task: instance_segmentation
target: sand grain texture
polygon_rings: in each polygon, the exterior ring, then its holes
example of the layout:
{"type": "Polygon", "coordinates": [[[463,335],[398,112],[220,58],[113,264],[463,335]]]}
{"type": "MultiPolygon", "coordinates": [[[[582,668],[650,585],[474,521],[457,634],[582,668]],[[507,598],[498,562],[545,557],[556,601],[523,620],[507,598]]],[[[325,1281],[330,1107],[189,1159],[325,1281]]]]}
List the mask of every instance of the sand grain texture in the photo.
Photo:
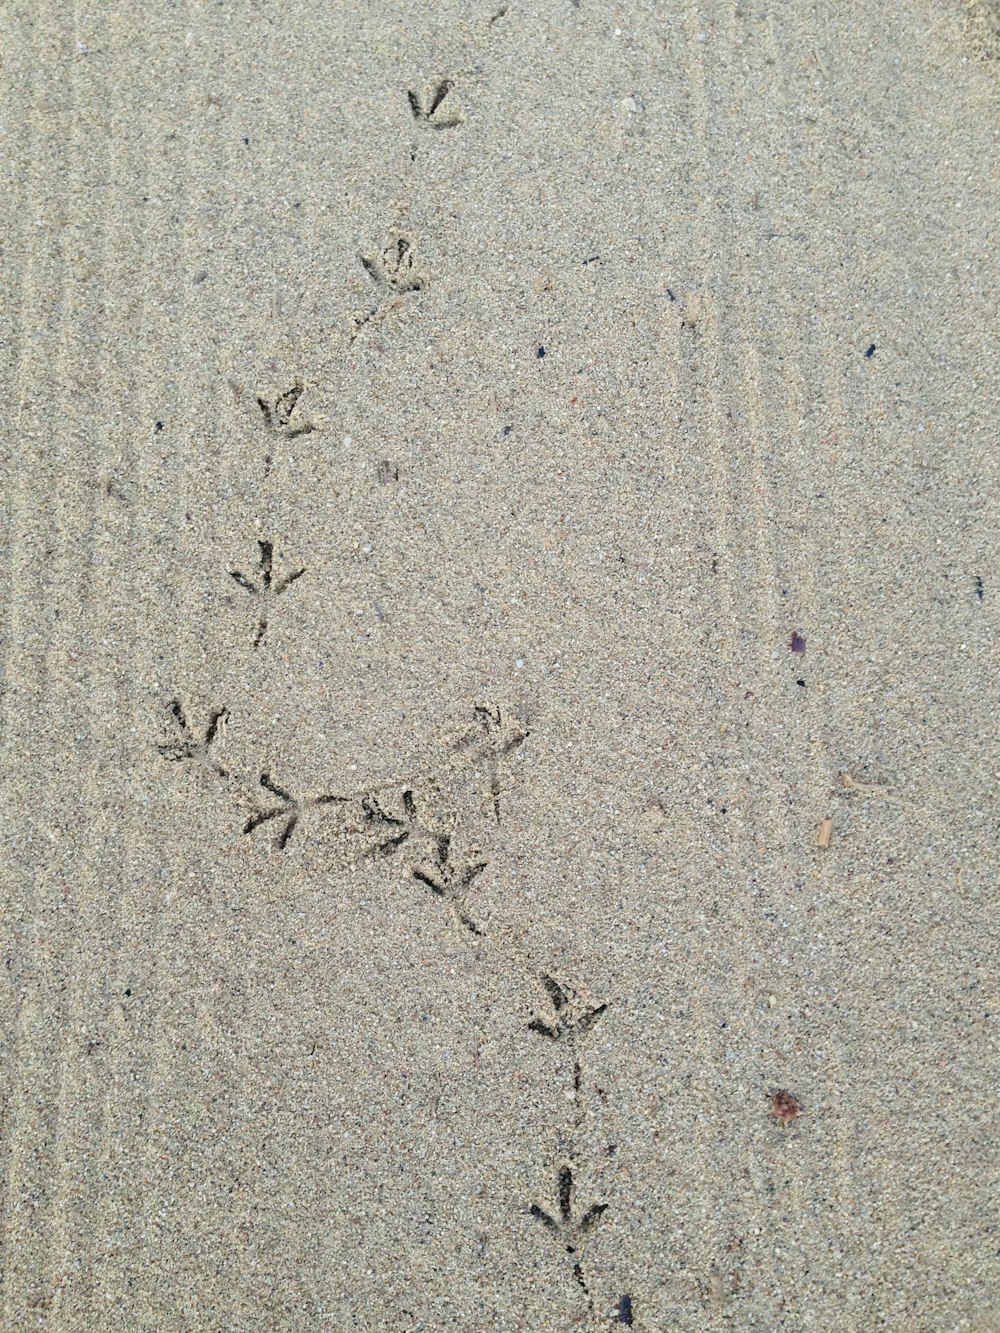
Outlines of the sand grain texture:
{"type": "Polygon", "coordinates": [[[41,0],[5,7],[0,645],[3,968],[0,972],[0,1326],[12,1330],[549,1330],[592,1329],[983,1330],[1000,1326],[995,1199],[997,741],[996,60],[990,8],[951,4],[505,4],[62,6],[41,0]]]}

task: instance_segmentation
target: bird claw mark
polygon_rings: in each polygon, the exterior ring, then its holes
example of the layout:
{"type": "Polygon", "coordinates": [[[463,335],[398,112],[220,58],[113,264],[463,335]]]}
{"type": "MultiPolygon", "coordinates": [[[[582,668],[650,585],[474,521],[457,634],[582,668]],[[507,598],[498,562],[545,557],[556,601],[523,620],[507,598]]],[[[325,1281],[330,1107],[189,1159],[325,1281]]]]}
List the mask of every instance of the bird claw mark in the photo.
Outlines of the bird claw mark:
{"type": "Polygon", "coordinates": [[[399,234],[376,256],[359,254],[359,260],[378,291],[379,301],[365,312],[355,313],[352,339],[356,338],[363,328],[381,315],[389,298],[422,290],[427,284],[427,276],[417,268],[412,243],[405,235],[399,234]]]}
{"type": "Polygon", "coordinates": [[[294,571],[275,582],[273,575],[273,544],[269,541],[259,540],[261,578],[259,586],[238,570],[229,570],[230,575],[239,586],[252,595],[259,597],[261,602],[261,613],[257,631],[253,643],[255,649],[263,642],[267,630],[271,600],[279,595],[306,572],[304,567],[294,571]]]}
{"type": "Polygon", "coordinates": [[[486,765],[490,786],[490,794],[497,824],[501,822],[501,777],[500,762],[530,736],[530,731],[511,719],[500,707],[476,704],[473,711],[474,721],[473,727],[454,744],[456,751],[470,754],[474,762],[482,762],[486,765]]]}
{"type": "Polygon", "coordinates": [[[271,403],[260,397],[256,398],[267,428],[289,439],[309,433],[317,429],[313,423],[301,420],[293,423],[291,418],[304,391],[303,385],[297,381],[292,388],[279,396],[271,403]]]}
{"type": "Polygon", "coordinates": [[[282,804],[254,812],[244,825],[243,834],[249,835],[266,822],[279,819],[284,821],[276,841],[278,850],[284,850],[306,809],[313,807],[337,803],[345,803],[346,797],[329,794],[304,798],[296,798],[287,790],[275,782],[266,771],[260,774],[260,784],[265,790],[278,797],[282,804]]]}
{"type": "Polygon", "coordinates": [[[399,816],[386,811],[373,793],[360,798],[365,829],[370,833],[374,833],[378,841],[369,850],[369,855],[379,858],[390,856],[407,842],[418,830],[415,796],[412,790],[406,789],[402,794],[403,815],[399,816]]]}
{"type": "Polygon", "coordinates": [[[418,812],[416,795],[412,789],[406,787],[400,795],[401,809],[389,811],[373,792],[361,797],[362,831],[376,840],[368,849],[367,856],[380,859],[391,856],[406,844],[417,841],[430,842],[436,863],[443,853],[446,858],[451,835],[422,821],[418,812]]]}
{"type": "Polygon", "coordinates": [[[462,113],[457,108],[439,113],[443,103],[454,87],[453,80],[443,79],[432,86],[424,98],[417,91],[410,89],[407,94],[409,103],[414,120],[425,127],[433,129],[453,128],[461,124],[463,119],[462,113]]]}
{"type": "Polygon", "coordinates": [[[225,778],[229,777],[228,771],[210,759],[209,752],[216,739],[224,732],[229,716],[228,708],[217,709],[210,714],[204,737],[201,741],[196,738],[187,720],[180,700],[174,699],[168,707],[182,735],[179,740],[160,744],[157,748],[164,757],[173,762],[194,761],[200,763],[216,774],[225,778]]]}
{"type": "Polygon", "coordinates": [[[376,286],[395,294],[399,294],[422,290],[426,283],[426,277],[417,269],[412,243],[405,235],[399,235],[391,241],[377,258],[359,254],[360,261],[376,286]]]}
{"type": "Polygon", "coordinates": [[[605,1003],[591,1008],[580,1007],[576,994],[563,988],[550,975],[542,974],[539,978],[550,999],[553,1013],[548,1021],[536,1018],[529,1022],[528,1028],[555,1041],[567,1036],[571,1040],[586,1035],[609,1006],[605,1003]]]}
{"type": "Polygon", "coordinates": [[[433,894],[447,901],[455,913],[459,923],[479,937],[482,933],[467,913],[464,906],[464,894],[475,878],[486,868],[487,862],[471,859],[462,863],[451,860],[451,840],[449,835],[441,835],[438,839],[436,850],[429,864],[415,866],[411,868],[412,877],[430,889],[433,894]]]}
{"type": "Polygon", "coordinates": [[[557,1182],[558,1196],[558,1216],[555,1217],[536,1204],[531,1205],[529,1212],[550,1231],[559,1237],[569,1255],[576,1253],[584,1236],[595,1226],[610,1205],[604,1204],[593,1204],[577,1221],[573,1221],[573,1200],[574,1188],[571,1168],[567,1165],[560,1169],[557,1182]]]}
{"type": "Polygon", "coordinates": [[[497,705],[476,704],[473,709],[475,728],[457,744],[461,746],[485,741],[487,751],[503,756],[509,753],[529,737],[530,731],[523,728],[497,705]]]}

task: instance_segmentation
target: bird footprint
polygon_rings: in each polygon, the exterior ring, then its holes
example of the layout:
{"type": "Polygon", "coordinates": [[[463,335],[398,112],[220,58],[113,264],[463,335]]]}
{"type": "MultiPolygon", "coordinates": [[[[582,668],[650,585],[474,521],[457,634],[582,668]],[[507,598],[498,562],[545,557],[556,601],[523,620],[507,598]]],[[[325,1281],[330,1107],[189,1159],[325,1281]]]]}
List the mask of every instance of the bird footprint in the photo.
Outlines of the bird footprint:
{"type": "Polygon", "coordinates": [[[287,790],[272,780],[268,773],[264,772],[260,776],[260,785],[267,791],[279,798],[280,804],[256,812],[247,820],[243,831],[245,835],[249,835],[266,822],[280,819],[283,825],[275,843],[280,851],[285,849],[303,814],[308,808],[336,803],[344,803],[346,798],[330,794],[324,794],[314,797],[296,798],[287,790]]]}
{"type": "Polygon", "coordinates": [[[299,419],[293,423],[292,416],[304,391],[303,385],[297,381],[292,388],[277,397],[272,403],[261,397],[256,398],[267,428],[288,438],[294,438],[317,429],[313,423],[299,419]]]}
{"type": "Polygon", "coordinates": [[[455,85],[448,79],[442,79],[430,87],[424,96],[414,90],[408,90],[408,98],[413,118],[422,126],[433,129],[453,128],[462,123],[463,115],[452,103],[451,109],[442,110],[442,105],[455,85]]]}
{"type": "Polygon", "coordinates": [[[535,1203],[530,1209],[531,1215],[540,1221],[564,1243],[567,1253],[576,1253],[582,1239],[597,1223],[607,1208],[608,1204],[594,1204],[575,1221],[573,1217],[573,1197],[574,1189],[571,1167],[565,1166],[560,1169],[558,1176],[558,1217],[553,1216],[535,1203]]]}
{"type": "Polygon", "coordinates": [[[214,743],[224,732],[229,716],[228,708],[217,709],[210,714],[204,737],[200,739],[196,736],[188,722],[181,701],[176,699],[168,706],[180,733],[179,739],[161,744],[157,748],[164,757],[173,762],[194,761],[225,778],[229,778],[229,772],[210,757],[210,750],[214,743]]]}
{"type": "Polygon", "coordinates": [[[253,643],[254,648],[259,647],[263,641],[267,631],[271,600],[285,591],[288,587],[305,573],[305,567],[295,570],[276,582],[273,577],[273,544],[269,541],[259,539],[261,577],[259,586],[238,570],[229,570],[230,575],[244,590],[260,599],[260,616],[257,630],[253,643]]]}
{"type": "Polygon", "coordinates": [[[584,1035],[591,1029],[608,1007],[606,1003],[592,1007],[583,1006],[575,992],[562,988],[550,975],[542,974],[540,980],[551,1001],[552,1015],[547,1021],[535,1018],[528,1024],[529,1029],[554,1040],[567,1037],[571,1040],[584,1035]]]}

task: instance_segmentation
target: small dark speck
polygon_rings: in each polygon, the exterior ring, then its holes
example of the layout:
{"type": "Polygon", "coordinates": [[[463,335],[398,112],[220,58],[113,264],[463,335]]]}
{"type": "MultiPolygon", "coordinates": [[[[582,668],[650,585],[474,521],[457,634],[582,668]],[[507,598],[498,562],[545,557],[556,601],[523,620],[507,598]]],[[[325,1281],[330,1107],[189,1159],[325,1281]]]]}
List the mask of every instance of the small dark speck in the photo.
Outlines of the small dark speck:
{"type": "Polygon", "coordinates": [[[984,596],[984,586],[981,576],[976,576],[975,581],[975,588],[977,599],[982,601],[984,596]]]}
{"type": "Polygon", "coordinates": [[[536,355],[539,360],[545,357],[546,353],[544,346],[539,346],[537,349],[536,355]]]}
{"type": "Polygon", "coordinates": [[[622,1324],[629,1326],[633,1325],[633,1316],[632,1301],[630,1295],[622,1295],[619,1302],[618,1321],[622,1324]]]}
{"type": "Polygon", "coordinates": [[[806,681],[800,677],[796,682],[798,686],[805,687],[806,685],[806,681]]]}
{"type": "Polygon", "coordinates": [[[675,294],[673,292],[671,288],[667,288],[667,296],[671,302],[675,302],[676,300],[675,294]]]}
{"type": "Polygon", "coordinates": [[[506,438],[512,433],[513,429],[512,425],[505,425],[502,430],[503,437],[506,438]]]}
{"type": "Polygon", "coordinates": [[[804,654],[806,650],[806,640],[797,631],[793,631],[790,642],[791,651],[796,654],[804,654]]]}
{"type": "Polygon", "coordinates": [[[871,359],[875,352],[876,348],[876,344],[872,343],[867,349],[865,353],[866,359],[871,359]]]}
{"type": "Polygon", "coordinates": [[[164,429],[164,423],[161,421],[155,421],[155,429],[154,433],[158,433],[164,429]]]}
{"type": "Polygon", "coordinates": [[[131,988],[126,988],[124,993],[126,997],[130,997],[132,993],[131,988]]]}
{"type": "Polygon", "coordinates": [[[244,145],[249,146],[250,141],[248,137],[244,137],[242,141],[244,145]]]}
{"type": "Polygon", "coordinates": [[[584,266],[600,261],[600,255],[595,255],[582,261],[584,266]]]}

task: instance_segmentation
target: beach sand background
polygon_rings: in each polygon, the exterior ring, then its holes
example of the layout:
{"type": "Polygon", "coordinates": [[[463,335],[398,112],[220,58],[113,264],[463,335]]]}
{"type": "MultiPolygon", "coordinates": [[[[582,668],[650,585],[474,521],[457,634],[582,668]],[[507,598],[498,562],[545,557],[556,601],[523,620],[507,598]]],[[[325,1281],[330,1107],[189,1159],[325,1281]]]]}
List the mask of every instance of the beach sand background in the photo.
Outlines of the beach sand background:
{"type": "Polygon", "coordinates": [[[619,4],[602,1],[66,5],[8,4],[3,16],[3,543],[0,563],[3,966],[0,970],[2,1327],[12,1330],[705,1330],[1000,1329],[996,1175],[997,606],[996,10],[931,0],[619,4]]]}

